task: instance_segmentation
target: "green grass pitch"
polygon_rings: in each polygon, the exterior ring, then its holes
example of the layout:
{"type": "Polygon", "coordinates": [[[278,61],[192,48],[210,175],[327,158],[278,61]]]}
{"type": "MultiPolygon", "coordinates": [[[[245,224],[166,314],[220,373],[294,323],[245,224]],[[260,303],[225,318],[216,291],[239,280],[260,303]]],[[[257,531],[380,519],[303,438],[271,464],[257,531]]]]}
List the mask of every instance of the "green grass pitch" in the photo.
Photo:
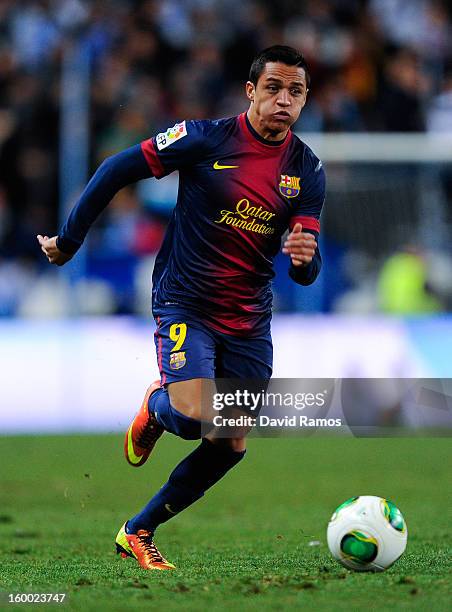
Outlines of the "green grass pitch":
{"type": "MultiPolygon", "coordinates": [[[[367,439],[315,437],[292,439],[250,439],[247,458],[197,504],[158,529],[156,540],[164,555],[178,566],[175,572],[147,572],[114,554],[114,538],[123,521],[136,512],[163,482],[171,469],[194,445],[167,435],[160,441],[150,461],[138,470],[128,466],[122,457],[122,436],[91,436],[0,437],[0,573],[1,609],[14,608],[6,603],[5,593],[66,592],[67,600],[62,609],[89,610],[228,610],[450,610],[450,492],[451,454],[450,439],[367,439]],[[381,574],[358,574],[344,569],[330,557],[326,544],[326,523],[337,504],[357,493],[385,496],[396,502],[407,520],[409,535],[407,552],[392,568],[381,574]]],[[[43,608],[24,603],[27,609],[43,608]]]]}

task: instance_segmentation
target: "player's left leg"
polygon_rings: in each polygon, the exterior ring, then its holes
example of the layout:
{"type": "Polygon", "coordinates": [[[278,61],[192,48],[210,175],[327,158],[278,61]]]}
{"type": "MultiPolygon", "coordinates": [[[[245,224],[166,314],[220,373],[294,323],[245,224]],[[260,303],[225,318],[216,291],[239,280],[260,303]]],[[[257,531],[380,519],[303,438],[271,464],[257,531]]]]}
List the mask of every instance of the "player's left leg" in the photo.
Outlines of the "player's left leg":
{"type": "Polygon", "coordinates": [[[126,532],[126,527],[127,523],[124,523],[117,535],[115,540],[117,553],[124,558],[129,557],[135,558],[143,569],[156,570],[168,570],[175,569],[174,565],[165,559],[158,549],[154,542],[152,533],[142,529],[137,531],[137,533],[130,533],[126,532]]]}
{"type": "Polygon", "coordinates": [[[174,567],[165,560],[156,548],[153,539],[157,527],[187,508],[202,497],[206,491],[216,483],[244,457],[246,451],[244,441],[238,441],[234,445],[230,439],[224,443],[220,440],[213,441],[203,438],[199,446],[195,449],[177,465],[170,475],[168,480],[141,511],[123,525],[116,539],[117,549],[123,556],[134,556],[144,569],[170,569],[174,567]]]}

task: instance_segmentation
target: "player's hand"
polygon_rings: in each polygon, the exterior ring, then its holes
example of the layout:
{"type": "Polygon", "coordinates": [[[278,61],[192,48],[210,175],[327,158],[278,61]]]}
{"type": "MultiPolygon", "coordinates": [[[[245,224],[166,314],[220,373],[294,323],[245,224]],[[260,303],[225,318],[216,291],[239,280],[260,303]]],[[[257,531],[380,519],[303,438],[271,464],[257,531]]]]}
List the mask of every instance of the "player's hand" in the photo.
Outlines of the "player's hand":
{"type": "Polygon", "coordinates": [[[63,252],[58,249],[57,244],[57,236],[49,238],[48,236],[37,235],[37,239],[41,247],[41,249],[46,256],[49,262],[58,266],[61,266],[68,262],[73,256],[69,254],[63,252]]]}
{"type": "Polygon", "coordinates": [[[311,233],[303,232],[301,223],[296,223],[292,231],[288,236],[283,246],[282,251],[285,254],[290,255],[293,266],[306,266],[311,262],[314,256],[317,245],[315,238],[311,233]]]}

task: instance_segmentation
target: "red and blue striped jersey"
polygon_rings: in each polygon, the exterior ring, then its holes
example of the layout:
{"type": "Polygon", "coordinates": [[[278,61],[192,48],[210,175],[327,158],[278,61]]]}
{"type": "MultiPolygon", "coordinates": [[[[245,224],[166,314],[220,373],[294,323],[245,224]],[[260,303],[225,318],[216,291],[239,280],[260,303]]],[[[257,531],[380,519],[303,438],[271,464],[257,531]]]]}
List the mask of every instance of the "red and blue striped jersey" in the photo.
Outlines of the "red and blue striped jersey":
{"type": "Polygon", "coordinates": [[[153,275],[153,313],[158,315],[172,307],[189,309],[197,313],[211,328],[225,333],[247,336],[260,335],[270,324],[272,300],[271,283],[273,276],[273,259],[280,249],[282,235],[297,222],[317,235],[320,229],[319,219],[325,196],[325,177],[321,162],[305,144],[290,131],[283,142],[268,143],[254,131],[244,114],[228,119],[185,121],[143,142],[141,148],[153,175],[160,178],[174,171],[179,170],[179,189],[177,201],[163,244],[157,258],[153,275]]]}

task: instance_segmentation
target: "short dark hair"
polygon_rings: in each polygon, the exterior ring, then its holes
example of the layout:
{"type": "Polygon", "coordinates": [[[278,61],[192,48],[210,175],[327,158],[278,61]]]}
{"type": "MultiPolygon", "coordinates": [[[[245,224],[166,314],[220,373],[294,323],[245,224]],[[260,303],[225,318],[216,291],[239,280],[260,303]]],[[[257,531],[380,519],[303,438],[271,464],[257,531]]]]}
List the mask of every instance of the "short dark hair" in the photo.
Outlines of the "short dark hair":
{"type": "Polygon", "coordinates": [[[251,65],[249,75],[249,80],[255,85],[257,85],[258,80],[265,68],[265,65],[269,62],[280,62],[289,66],[298,66],[304,69],[306,79],[306,83],[309,88],[310,82],[310,78],[306,61],[303,55],[298,51],[291,47],[283,45],[274,45],[263,50],[255,57],[251,65]]]}

